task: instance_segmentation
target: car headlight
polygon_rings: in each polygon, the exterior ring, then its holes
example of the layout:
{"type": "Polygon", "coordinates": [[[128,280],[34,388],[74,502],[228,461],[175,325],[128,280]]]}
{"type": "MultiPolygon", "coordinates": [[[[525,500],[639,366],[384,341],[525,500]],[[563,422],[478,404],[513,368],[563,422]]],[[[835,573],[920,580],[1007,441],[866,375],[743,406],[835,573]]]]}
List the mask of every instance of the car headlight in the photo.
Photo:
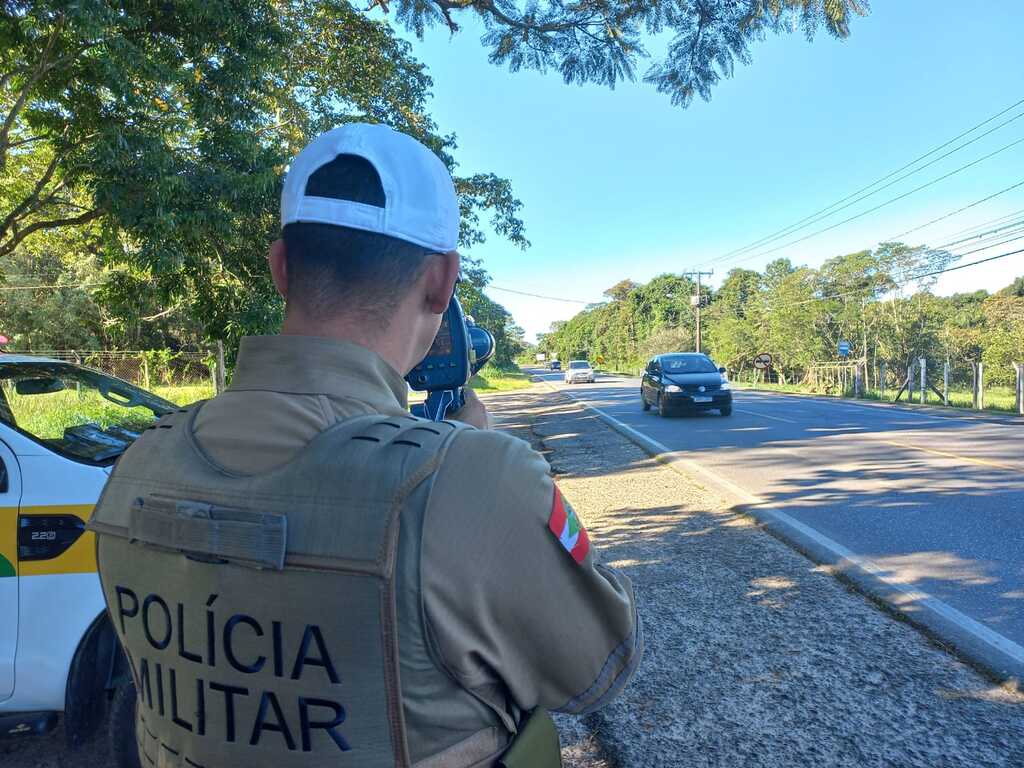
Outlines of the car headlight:
{"type": "Polygon", "coordinates": [[[720,389],[723,390],[731,390],[731,387],[729,382],[725,380],[724,379],[721,383],[720,389]]]}
{"type": "Polygon", "coordinates": [[[665,392],[670,393],[678,393],[682,391],[681,387],[674,385],[667,385],[665,388],[665,392]]]}

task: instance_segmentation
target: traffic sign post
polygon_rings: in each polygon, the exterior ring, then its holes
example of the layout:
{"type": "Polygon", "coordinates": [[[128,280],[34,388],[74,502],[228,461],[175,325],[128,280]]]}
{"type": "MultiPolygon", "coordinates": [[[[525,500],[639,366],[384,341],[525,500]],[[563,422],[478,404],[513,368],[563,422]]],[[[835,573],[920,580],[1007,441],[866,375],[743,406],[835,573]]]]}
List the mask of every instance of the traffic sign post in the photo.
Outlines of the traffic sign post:
{"type": "Polygon", "coordinates": [[[1024,362],[1015,362],[1014,368],[1017,372],[1017,414],[1020,416],[1024,416],[1024,362]]]}

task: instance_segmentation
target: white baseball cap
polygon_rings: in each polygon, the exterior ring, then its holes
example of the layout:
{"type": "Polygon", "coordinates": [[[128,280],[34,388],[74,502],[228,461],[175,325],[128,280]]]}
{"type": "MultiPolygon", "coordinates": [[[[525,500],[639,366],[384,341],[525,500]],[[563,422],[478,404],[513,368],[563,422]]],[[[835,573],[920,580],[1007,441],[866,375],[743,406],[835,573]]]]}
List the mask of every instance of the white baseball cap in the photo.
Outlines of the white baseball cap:
{"type": "Polygon", "coordinates": [[[352,123],[324,132],[306,146],[294,159],[286,176],[281,201],[281,227],[294,223],[319,223],[354,228],[397,238],[441,253],[455,250],[458,242],[460,213],[454,185],[446,167],[437,156],[417,140],[383,125],[352,123]],[[306,195],[307,183],[311,175],[340,155],[355,155],[369,162],[380,176],[385,198],[384,208],[356,201],[306,195]]]}

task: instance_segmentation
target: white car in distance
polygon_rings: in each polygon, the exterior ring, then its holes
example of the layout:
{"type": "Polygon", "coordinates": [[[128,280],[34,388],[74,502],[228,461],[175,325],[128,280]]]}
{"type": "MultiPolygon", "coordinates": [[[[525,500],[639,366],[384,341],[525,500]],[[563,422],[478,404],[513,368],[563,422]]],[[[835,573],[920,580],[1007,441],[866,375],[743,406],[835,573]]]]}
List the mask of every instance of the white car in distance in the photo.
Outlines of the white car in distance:
{"type": "Polygon", "coordinates": [[[585,383],[593,383],[595,379],[595,373],[589,362],[585,360],[574,360],[569,362],[564,374],[564,380],[566,384],[585,383]]]}

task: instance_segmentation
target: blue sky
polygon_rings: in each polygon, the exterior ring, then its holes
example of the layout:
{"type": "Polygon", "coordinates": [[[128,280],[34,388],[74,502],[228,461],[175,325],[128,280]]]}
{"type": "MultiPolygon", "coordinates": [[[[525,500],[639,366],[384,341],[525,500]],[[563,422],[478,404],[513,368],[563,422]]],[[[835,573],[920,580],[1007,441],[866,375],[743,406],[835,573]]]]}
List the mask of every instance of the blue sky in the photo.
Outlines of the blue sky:
{"type": "MultiPolygon", "coordinates": [[[[876,0],[870,17],[854,21],[851,38],[841,43],[821,34],[810,44],[799,34],[769,38],[753,48],[753,62],[719,85],[708,103],[698,100],[684,111],[643,83],[627,83],[616,88],[566,86],[556,73],[510,72],[488,64],[473,18],[459,17],[464,31],[453,37],[438,27],[414,44],[414,54],[428,66],[435,83],[429,109],[443,130],[458,134],[460,172],[493,171],[512,180],[533,247],[524,252],[495,237],[471,252],[483,259],[494,280],[490,295],[509,309],[530,337],[580,310],[580,305],[519,296],[497,290],[502,287],[585,301],[600,300],[602,291],[624,277],[643,282],[660,273],[692,269],[807,216],[910,161],[1024,97],[1024,61],[1019,57],[1024,18],[1020,0],[989,0],[971,4],[947,0],[876,0]]],[[[880,211],[764,257],[713,264],[715,285],[733,265],[757,269],[780,255],[813,267],[833,255],[863,249],[1024,179],[1024,143],[880,211]]],[[[791,238],[806,234],[877,204],[1024,137],[1024,117],[929,168],[791,238]]],[[[955,231],[1024,208],[1024,186],[906,238],[915,243],[940,244],[955,231]]],[[[998,261],[941,277],[937,292],[1002,287],[1024,271],[1024,253],[998,261]]],[[[1024,111],[1023,105],[985,128],[1024,111]]],[[[991,252],[1024,247],[1022,240],[991,252]]]]}

